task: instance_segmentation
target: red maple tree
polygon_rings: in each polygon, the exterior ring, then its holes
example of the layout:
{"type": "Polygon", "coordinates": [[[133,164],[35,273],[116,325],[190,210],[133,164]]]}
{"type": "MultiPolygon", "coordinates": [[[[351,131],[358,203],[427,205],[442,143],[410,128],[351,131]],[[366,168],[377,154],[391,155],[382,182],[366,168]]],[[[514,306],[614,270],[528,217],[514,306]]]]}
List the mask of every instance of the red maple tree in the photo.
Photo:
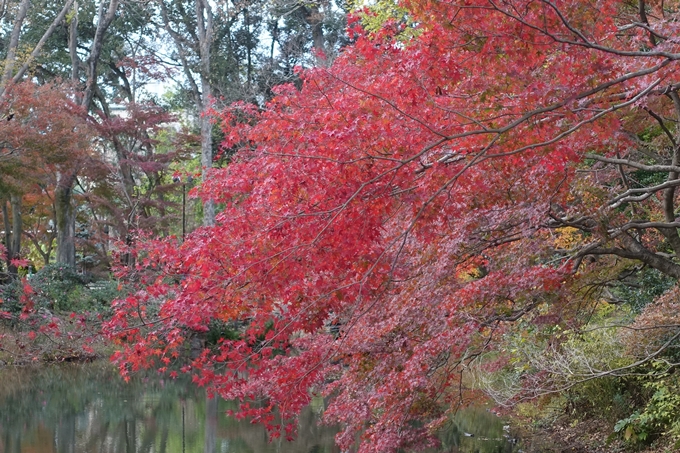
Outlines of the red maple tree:
{"type": "Polygon", "coordinates": [[[540,315],[564,323],[580,295],[571,286],[598,262],[582,263],[583,257],[604,255],[641,262],[673,277],[680,277],[680,267],[672,260],[680,240],[674,214],[680,154],[671,117],[679,112],[677,72],[677,2],[642,2],[634,7],[623,1],[473,0],[463,2],[403,1],[419,31],[408,41],[397,38],[404,25],[389,22],[380,33],[366,36],[355,22],[349,32],[355,41],[331,67],[304,71],[302,90],[285,85],[264,109],[239,104],[219,115],[227,137],[224,147],[239,150],[233,162],[210,177],[200,195],[224,206],[214,227],[199,229],[178,248],[174,242],[149,241],[135,274],[143,286],[136,294],[118,303],[110,329],[125,346],[117,357],[124,372],[158,362],[164,368],[174,362],[189,337],[222,322],[239,331],[235,339],[223,338],[182,369],[223,397],[242,400],[240,414],[265,423],[275,435],[293,433],[292,421],[315,393],[331,398],[324,417],[343,426],[336,441],[346,451],[360,438],[360,452],[387,452],[433,444],[434,433],[461,401],[463,371],[511,321],[540,315]],[[580,236],[573,248],[559,248],[556,230],[571,226],[580,236]],[[655,127],[671,146],[656,146],[639,135],[655,127]],[[633,180],[636,170],[657,175],[656,183],[633,180]]]}

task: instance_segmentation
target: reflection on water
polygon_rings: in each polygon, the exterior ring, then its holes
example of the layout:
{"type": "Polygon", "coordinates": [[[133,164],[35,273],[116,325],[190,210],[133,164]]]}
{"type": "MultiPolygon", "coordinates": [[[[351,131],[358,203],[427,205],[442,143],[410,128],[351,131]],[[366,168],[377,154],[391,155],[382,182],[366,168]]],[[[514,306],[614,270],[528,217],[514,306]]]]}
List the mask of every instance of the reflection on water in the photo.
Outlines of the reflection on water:
{"type": "Polygon", "coordinates": [[[207,398],[206,393],[185,381],[175,380],[142,379],[125,384],[106,363],[84,366],[47,367],[39,370],[21,369],[0,369],[0,453],[215,453],[219,452],[242,453],[334,453],[339,451],[333,444],[335,428],[317,426],[318,414],[309,408],[302,416],[299,437],[295,442],[277,441],[269,443],[264,429],[260,426],[228,418],[224,414],[230,407],[229,403],[207,398]]]}
{"type": "MultiPolygon", "coordinates": [[[[108,364],[51,366],[38,369],[14,368],[0,369],[0,453],[277,453],[340,453],[333,441],[336,429],[318,425],[320,408],[309,407],[301,416],[298,437],[293,443],[278,439],[270,444],[263,426],[235,420],[224,415],[233,405],[228,402],[207,398],[205,392],[182,380],[138,379],[126,385],[108,364]]],[[[442,452],[510,453],[516,450],[505,440],[501,422],[487,411],[469,411],[457,417],[451,428],[442,435],[442,452]]]]}

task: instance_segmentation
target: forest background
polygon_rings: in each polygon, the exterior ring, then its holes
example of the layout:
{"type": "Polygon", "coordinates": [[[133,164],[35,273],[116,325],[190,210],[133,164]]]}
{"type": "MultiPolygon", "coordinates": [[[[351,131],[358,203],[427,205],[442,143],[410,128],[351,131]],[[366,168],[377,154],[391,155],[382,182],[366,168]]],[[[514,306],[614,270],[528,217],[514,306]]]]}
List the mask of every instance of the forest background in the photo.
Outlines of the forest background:
{"type": "Polygon", "coordinates": [[[295,418],[315,394],[329,398],[325,420],[343,427],[336,440],[342,448],[381,453],[436,445],[436,433],[457,409],[489,395],[501,411],[510,408],[536,422],[565,417],[602,421],[605,430],[632,447],[656,441],[670,446],[680,441],[680,383],[678,367],[680,248],[677,188],[680,184],[680,105],[678,73],[680,3],[673,1],[381,1],[365,5],[326,1],[162,1],[40,2],[3,0],[0,5],[3,62],[0,83],[0,197],[3,222],[0,343],[4,361],[73,360],[95,355],[95,343],[105,337],[124,377],[142,368],[189,374],[220,397],[242,401],[237,414],[265,424],[273,437],[294,435],[295,418]]]}

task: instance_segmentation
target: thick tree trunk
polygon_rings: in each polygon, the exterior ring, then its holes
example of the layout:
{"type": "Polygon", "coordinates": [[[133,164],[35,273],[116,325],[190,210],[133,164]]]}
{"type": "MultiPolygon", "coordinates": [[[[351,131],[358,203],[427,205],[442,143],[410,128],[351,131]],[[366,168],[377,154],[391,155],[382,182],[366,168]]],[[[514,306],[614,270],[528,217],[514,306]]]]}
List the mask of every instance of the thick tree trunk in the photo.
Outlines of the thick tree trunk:
{"type": "Polygon", "coordinates": [[[4,257],[9,277],[16,277],[18,273],[18,267],[12,264],[12,260],[20,257],[21,247],[21,237],[23,228],[21,212],[21,196],[16,194],[10,194],[9,200],[5,199],[2,204],[2,209],[5,229],[4,240],[6,248],[6,256],[4,257]]]}
{"type": "Polygon", "coordinates": [[[55,204],[57,235],[57,245],[56,262],[75,266],[75,208],[72,202],[72,188],[76,177],[75,172],[66,175],[60,174],[58,178],[57,187],[55,191],[55,204]]]}
{"type": "Polygon", "coordinates": [[[303,5],[301,9],[305,22],[311,27],[313,48],[316,53],[316,60],[318,66],[327,66],[329,61],[327,54],[327,50],[325,46],[325,37],[323,29],[323,22],[324,14],[321,10],[318,3],[311,2],[311,3],[303,5]]]}

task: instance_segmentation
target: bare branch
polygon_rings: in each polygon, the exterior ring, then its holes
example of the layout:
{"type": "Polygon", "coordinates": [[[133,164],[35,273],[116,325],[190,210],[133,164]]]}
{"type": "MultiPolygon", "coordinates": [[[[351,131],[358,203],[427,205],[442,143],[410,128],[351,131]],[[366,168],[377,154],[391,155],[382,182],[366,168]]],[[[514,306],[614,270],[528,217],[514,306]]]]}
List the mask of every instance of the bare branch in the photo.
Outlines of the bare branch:
{"type": "Polygon", "coordinates": [[[680,186],[680,180],[671,180],[655,186],[630,189],[614,198],[609,203],[610,208],[616,208],[625,203],[643,201],[645,200],[655,193],[672,187],[680,186]],[[635,194],[644,194],[639,196],[632,196],[635,194]]]}
{"type": "Polygon", "coordinates": [[[673,171],[680,172],[680,166],[666,165],[646,165],[629,159],[613,158],[605,157],[597,154],[587,153],[584,157],[606,163],[618,165],[623,165],[650,172],[669,172],[673,171]]]}
{"type": "Polygon", "coordinates": [[[653,117],[658,123],[662,130],[666,135],[668,137],[674,148],[678,146],[673,135],[670,131],[666,126],[664,120],[657,114],[646,106],[643,106],[643,109],[653,117]]]}

